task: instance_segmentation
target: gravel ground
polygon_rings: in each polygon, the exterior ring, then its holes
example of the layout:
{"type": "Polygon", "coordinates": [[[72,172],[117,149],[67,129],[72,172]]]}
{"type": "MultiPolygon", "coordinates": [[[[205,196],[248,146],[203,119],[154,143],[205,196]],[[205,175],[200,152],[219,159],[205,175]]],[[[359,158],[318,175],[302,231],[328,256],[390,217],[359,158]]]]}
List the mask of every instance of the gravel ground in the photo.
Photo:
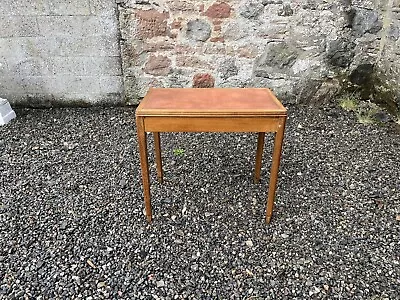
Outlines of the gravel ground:
{"type": "MultiPolygon", "coordinates": [[[[264,209],[269,175],[272,135],[267,137],[262,172],[263,184],[253,185],[252,177],[256,140],[256,134],[161,134],[165,169],[165,184],[157,183],[153,154],[150,159],[154,216],[153,225],[145,221],[133,108],[17,110],[18,118],[0,130],[0,299],[57,299],[72,298],[95,299],[216,299],[400,299],[400,221],[396,219],[400,212],[400,135],[387,127],[359,125],[352,115],[335,108],[290,107],[273,220],[269,226],[264,223],[264,209]],[[173,154],[176,149],[185,150],[183,155],[173,154]]],[[[149,152],[153,153],[153,143],[149,138],[149,152]]]]}

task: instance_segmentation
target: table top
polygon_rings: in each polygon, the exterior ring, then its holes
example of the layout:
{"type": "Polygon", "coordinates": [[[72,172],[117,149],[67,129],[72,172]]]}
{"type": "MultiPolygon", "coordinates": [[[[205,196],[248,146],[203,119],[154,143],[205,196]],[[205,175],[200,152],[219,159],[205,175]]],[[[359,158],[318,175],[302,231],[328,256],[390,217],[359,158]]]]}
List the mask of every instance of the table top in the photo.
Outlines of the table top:
{"type": "Polygon", "coordinates": [[[136,110],[136,116],[208,116],[212,117],[219,116],[281,116],[286,115],[286,109],[268,88],[263,88],[150,88],[148,92],[136,110]]]}

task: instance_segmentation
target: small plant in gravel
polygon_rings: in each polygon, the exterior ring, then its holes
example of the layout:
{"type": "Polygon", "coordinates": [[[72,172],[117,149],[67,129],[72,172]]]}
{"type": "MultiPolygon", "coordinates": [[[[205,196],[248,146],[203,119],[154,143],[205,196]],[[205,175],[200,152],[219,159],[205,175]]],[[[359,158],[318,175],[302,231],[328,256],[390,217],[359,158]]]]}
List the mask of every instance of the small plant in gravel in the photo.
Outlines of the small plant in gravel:
{"type": "Polygon", "coordinates": [[[364,125],[368,125],[376,123],[375,122],[371,115],[363,113],[357,113],[357,118],[358,122],[364,125]]]}
{"type": "Polygon", "coordinates": [[[180,148],[176,148],[178,149],[173,149],[173,154],[176,156],[183,156],[185,154],[185,150],[180,148]]]}
{"type": "Polygon", "coordinates": [[[369,102],[365,102],[361,105],[360,105],[356,112],[356,116],[359,123],[366,125],[377,123],[376,117],[375,117],[377,113],[381,111],[381,110],[379,106],[373,103],[369,102]]]}
{"type": "Polygon", "coordinates": [[[347,94],[341,98],[339,100],[339,106],[343,109],[347,111],[356,111],[358,107],[358,98],[356,94],[352,93],[351,94],[347,94]]]}
{"type": "Polygon", "coordinates": [[[339,99],[339,106],[343,109],[350,112],[354,112],[356,116],[358,122],[365,125],[376,124],[376,123],[380,124],[384,123],[387,118],[387,112],[376,104],[368,100],[361,101],[359,93],[348,93],[339,99]]]}

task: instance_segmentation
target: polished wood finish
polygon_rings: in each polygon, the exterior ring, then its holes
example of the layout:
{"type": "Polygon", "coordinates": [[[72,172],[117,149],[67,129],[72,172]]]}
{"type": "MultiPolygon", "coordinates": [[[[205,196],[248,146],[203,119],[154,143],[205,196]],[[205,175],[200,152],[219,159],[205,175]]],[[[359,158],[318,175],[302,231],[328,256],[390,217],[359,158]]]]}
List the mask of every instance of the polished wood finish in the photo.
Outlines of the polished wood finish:
{"type": "Polygon", "coordinates": [[[267,204],[266,215],[266,223],[270,223],[272,215],[274,203],[275,193],[277,185],[279,167],[281,154],[283,143],[284,134],[286,119],[282,119],[279,125],[279,130],[275,133],[274,146],[272,158],[272,163],[271,167],[269,187],[267,204]]]}
{"type": "Polygon", "coordinates": [[[257,145],[256,160],[255,166],[254,181],[256,184],[260,182],[261,172],[261,167],[263,150],[264,146],[265,136],[265,132],[259,132],[258,137],[257,145]]]}
{"type": "Polygon", "coordinates": [[[173,89],[151,88],[136,110],[136,117],[145,205],[147,219],[150,223],[152,219],[150,196],[150,185],[148,165],[146,132],[153,132],[155,144],[155,152],[158,178],[162,183],[163,177],[160,138],[159,132],[258,132],[258,137],[254,179],[255,183],[260,181],[262,157],[265,137],[265,132],[274,132],[275,136],[267,204],[266,209],[266,220],[268,224],[271,219],[277,182],[287,111],[269,89],[247,88],[249,89],[227,88],[197,89],[173,89]]]}
{"type": "Polygon", "coordinates": [[[156,165],[157,169],[157,177],[159,182],[162,183],[163,183],[163,176],[162,163],[161,152],[160,133],[158,132],[153,132],[155,148],[156,165]]]}
{"type": "Polygon", "coordinates": [[[209,117],[214,116],[253,116],[286,115],[286,110],[269,89],[263,89],[223,88],[201,89],[151,88],[142,101],[139,106],[136,114],[139,116],[203,116],[209,117]]]}
{"type": "Polygon", "coordinates": [[[162,130],[162,132],[276,132],[278,129],[278,125],[280,117],[270,117],[266,118],[256,117],[235,117],[234,120],[230,117],[208,117],[210,118],[202,117],[159,117],[161,116],[151,117],[147,116],[142,118],[145,120],[145,132],[153,132],[158,130],[162,130]]]}
{"type": "Polygon", "coordinates": [[[150,183],[149,172],[148,161],[147,144],[147,140],[146,133],[144,130],[143,118],[137,117],[136,119],[138,138],[140,156],[140,160],[142,175],[143,188],[146,213],[146,215],[148,222],[152,221],[151,205],[150,194],[150,183]]]}

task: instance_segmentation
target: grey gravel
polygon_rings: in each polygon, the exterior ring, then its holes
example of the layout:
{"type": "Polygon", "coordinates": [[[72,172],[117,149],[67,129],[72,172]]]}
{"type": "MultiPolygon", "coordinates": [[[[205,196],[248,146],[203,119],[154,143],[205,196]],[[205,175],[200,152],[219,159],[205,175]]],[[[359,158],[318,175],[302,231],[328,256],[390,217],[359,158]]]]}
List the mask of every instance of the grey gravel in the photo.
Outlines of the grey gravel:
{"type": "Polygon", "coordinates": [[[16,110],[17,118],[0,130],[0,298],[19,299],[110,299],[229,299],[400,299],[400,223],[396,218],[400,213],[400,137],[393,123],[382,127],[358,125],[355,117],[336,108],[311,108],[290,106],[274,217],[270,225],[264,224],[264,210],[269,174],[272,135],[267,135],[261,184],[253,185],[252,178],[256,134],[161,134],[166,181],[161,186],[156,179],[152,137],[149,142],[154,220],[152,225],[147,224],[143,212],[143,202],[133,108],[115,108],[16,110]],[[174,156],[173,149],[184,149],[184,155],[174,156]]]}

